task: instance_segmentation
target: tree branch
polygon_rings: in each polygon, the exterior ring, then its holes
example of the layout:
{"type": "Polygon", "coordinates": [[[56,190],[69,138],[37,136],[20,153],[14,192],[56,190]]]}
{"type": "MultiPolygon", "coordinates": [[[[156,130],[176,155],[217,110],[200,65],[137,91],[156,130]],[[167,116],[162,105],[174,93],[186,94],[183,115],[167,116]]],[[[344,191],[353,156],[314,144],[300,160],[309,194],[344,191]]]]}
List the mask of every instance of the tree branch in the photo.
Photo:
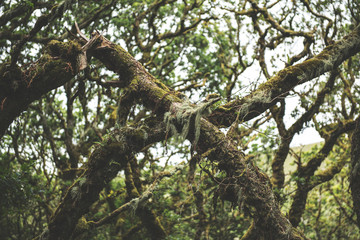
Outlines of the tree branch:
{"type": "Polygon", "coordinates": [[[351,33],[340,40],[328,46],[319,54],[310,59],[298,64],[286,68],[280,71],[266,82],[260,85],[257,90],[243,98],[235,100],[224,105],[215,110],[208,118],[208,120],[217,125],[230,126],[239,114],[239,120],[246,121],[259,115],[279,101],[287,96],[290,90],[297,86],[336,68],[344,61],[360,51],[360,24],[351,33]]]}

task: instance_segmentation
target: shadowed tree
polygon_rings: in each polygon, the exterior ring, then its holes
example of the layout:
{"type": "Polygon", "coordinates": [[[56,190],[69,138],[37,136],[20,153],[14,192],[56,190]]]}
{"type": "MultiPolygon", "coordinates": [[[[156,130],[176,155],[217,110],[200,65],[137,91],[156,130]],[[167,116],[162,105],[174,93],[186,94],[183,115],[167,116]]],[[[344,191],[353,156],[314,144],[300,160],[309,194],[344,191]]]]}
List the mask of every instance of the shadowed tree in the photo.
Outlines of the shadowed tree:
{"type": "MultiPolygon", "coordinates": [[[[360,27],[357,1],[341,3],[334,1],[204,1],[193,0],[114,1],[5,1],[0,6],[0,147],[0,187],[2,191],[0,211],[0,234],[6,239],[232,239],[321,239],[325,238],[354,239],[358,236],[360,215],[358,178],[359,118],[359,90],[357,80],[359,76],[360,27]],[[309,127],[324,140],[310,149],[297,151],[291,148],[294,139],[309,127]]],[[[313,143],[315,138],[303,143],[313,143]]]]}

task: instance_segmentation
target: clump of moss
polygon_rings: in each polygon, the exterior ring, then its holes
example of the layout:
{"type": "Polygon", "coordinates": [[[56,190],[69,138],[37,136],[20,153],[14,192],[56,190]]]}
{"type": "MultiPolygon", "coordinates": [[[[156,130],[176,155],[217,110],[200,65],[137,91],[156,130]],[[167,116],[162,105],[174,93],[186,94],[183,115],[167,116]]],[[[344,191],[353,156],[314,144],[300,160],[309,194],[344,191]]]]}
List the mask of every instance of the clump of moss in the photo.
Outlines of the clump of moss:
{"type": "Polygon", "coordinates": [[[69,60],[75,60],[79,53],[81,53],[81,47],[79,43],[72,41],[66,42],[62,42],[55,40],[53,40],[48,43],[48,47],[50,55],[54,57],[58,57],[69,60]]]}

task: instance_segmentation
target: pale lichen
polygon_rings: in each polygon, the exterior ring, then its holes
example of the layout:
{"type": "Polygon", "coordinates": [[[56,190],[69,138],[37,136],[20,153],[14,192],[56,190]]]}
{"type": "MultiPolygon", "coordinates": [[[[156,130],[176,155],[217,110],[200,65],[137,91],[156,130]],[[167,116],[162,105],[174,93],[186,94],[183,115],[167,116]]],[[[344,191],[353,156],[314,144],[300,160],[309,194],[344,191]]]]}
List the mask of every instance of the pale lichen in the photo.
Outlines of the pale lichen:
{"type": "Polygon", "coordinates": [[[265,90],[254,92],[255,93],[251,96],[252,97],[245,100],[245,101],[240,108],[238,113],[241,117],[240,119],[242,120],[249,114],[252,109],[250,108],[256,104],[264,104],[269,103],[272,101],[271,97],[271,93],[267,89],[263,89],[265,90]]]}
{"type": "Polygon", "coordinates": [[[177,103],[173,104],[170,111],[164,114],[164,121],[166,124],[166,132],[171,132],[175,136],[179,136],[184,139],[189,135],[190,128],[193,123],[194,129],[194,138],[192,143],[196,146],[200,136],[200,122],[202,115],[206,113],[210,113],[209,106],[220,99],[217,95],[216,97],[212,97],[204,101],[197,104],[193,104],[187,99],[181,103],[177,103]],[[180,132],[177,127],[178,124],[181,128],[180,132]]]}
{"type": "Polygon", "coordinates": [[[139,198],[134,198],[136,199],[132,199],[130,203],[131,211],[134,216],[136,212],[136,211],[138,208],[140,202],[139,198]]]}
{"type": "Polygon", "coordinates": [[[80,198],[81,194],[80,187],[76,186],[73,186],[70,192],[72,199],[77,200],[80,198]]]}

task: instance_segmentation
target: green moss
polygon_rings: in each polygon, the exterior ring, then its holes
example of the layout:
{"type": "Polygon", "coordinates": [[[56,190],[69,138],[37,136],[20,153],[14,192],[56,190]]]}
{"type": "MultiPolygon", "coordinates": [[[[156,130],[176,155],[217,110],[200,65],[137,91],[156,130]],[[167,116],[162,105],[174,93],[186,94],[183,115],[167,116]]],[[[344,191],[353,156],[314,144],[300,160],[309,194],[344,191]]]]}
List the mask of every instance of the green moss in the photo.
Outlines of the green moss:
{"type": "Polygon", "coordinates": [[[125,89],[126,91],[131,92],[137,92],[138,90],[139,84],[139,80],[138,76],[135,76],[135,77],[131,79],[130,83],[128,85],[125,89]]]}
{"type": "MultiPolygon", "coordinates": [[[[64,61],[59,59],[60,60],[54,60],[46,62],[43,66],[38,69],[38,73],[45,73],[52,77],[65,77],[66,74],[67,75],[66,71],[64,71],[66,67],[69,67],[64,61]],[[63,73],[64,75],[62,75],[63,73]]],[[[47,60],[45,59],[44,59],[45,61],[47,60]]]]}
{"type": "Polygon", "coordinates": [[[292,228],[291,233],[292,237],[291,235],[292,239],[297,240],[301,240],[306,239],[304,236],[304,234],[302,232],[295,228],[292,228]]]}
{"type": "Polygon", "coordinates": [[[47,47],[48,47],[50,55],[54,57],[60,57],[67,60],[75,60],[80,52],[81,52],[81,48],[80,44],[74,41],[65,42],[61,42],[56,40],[53,40],[49,42],[47,47]]]}
{"type": "Polygon", "coordinates": [[[61,63],[56,61],[57,59],[62,60],[61,66],[58,66],[62,69],[59,71],[60,69],[52,65],[52,67],[54,67],[49,70],[56,72],[55,73],[68,72],[69,72],[73,75],[75,75],[78,71],[78,62],[79,54],[82,52],[80,44],[74,41],[65,42],[61,42],[56,40],[53,40],[48,43],[47,47],[49,54],[47,57],[50,61],[48,62],[53,62],[54,64],[59,63],[61,63]],[[67,63],[63,63],[64,60],[67,63]],[[67,70],[65,71],[62,70],[67,70]]]}
{"type": "Polygon", "coordinates": [[[119,149],[123,149],[124,145],[123,143],[117,142],[113,142],[111,143],[110,143],[104,146],[104,147],[106,150],[106,152],[110,152],[115,151],[119,149]]]}
{"type": "Polygon", "coordinates": [[[217,109],[217,110],[225,112],[230,111],[232,111],[233,107],[226,107],[226,105],[222,105],[224,106],[219,106],[217,109]]]}
{"type": "Polygon", "coordinates": [[[306,61],[295,66],[291,66],[280,71],[266,82],[260,85],[257,91],[264,90],[268,91],[269,90],[275,90],[273,89],[282,90],[288,90],[297,84],[305,80],[306,74],[306,69],[315,69],[319,67],[320,65],[325,64],[324,61],[323,61],[318,58],[313,58],[306,61]]]}
{"type": "Polygon", "coordinates": [[[167,91],[169,91],[169,88],[167,86],[157,79],[152,80],[154,81],[154,82],[158,87],[167,91]]]}
{"type": "Polygon", "coordinates": [[[169,92],[161,88],[156,88],[158,87],[152,89],[152,94],[154,95],[155,99],[161,99],[169,92]]]}
{"type": "Polygon", "coordinates": [[[135,189],[135,185],[133,189],[132,187],[130,194],[128,194],[132,197],[138,197],[140,195],[136,188],[135,189]]]}

